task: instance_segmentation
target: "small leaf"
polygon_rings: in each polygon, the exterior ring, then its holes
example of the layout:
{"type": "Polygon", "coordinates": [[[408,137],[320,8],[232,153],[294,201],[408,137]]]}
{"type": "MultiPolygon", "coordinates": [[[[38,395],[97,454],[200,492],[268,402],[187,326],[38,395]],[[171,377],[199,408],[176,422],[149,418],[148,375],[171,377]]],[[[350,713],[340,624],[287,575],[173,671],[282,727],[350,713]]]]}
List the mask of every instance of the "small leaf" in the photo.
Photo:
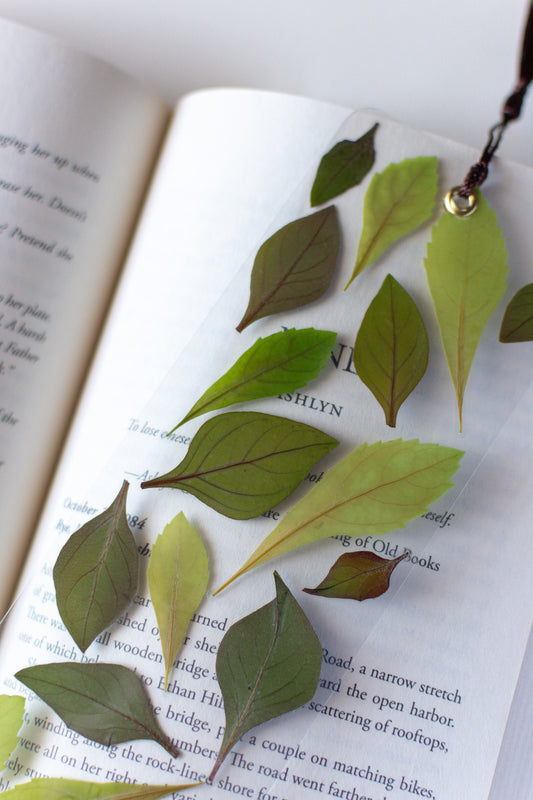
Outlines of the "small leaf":
{"type": "Polygon", "coordinates": [[[434,303],[442,341],[457,399],[460,428],[462,427],[462,407],[465,388],[477,346],[485,326],[504,292],[507,271],[505,243],[494,212],[480,193],[476,193],[477,209],[471,216],[460,218],[444,212],[432,230],[432,239],[428,245],[425,265],[429,287],[434,303]]]}
{"type": "Polygon", "coordinates": [[[390,577],[396,566],[409,555],[408,551],[396,558],[387,560],[371,552],[361,551],[359,552],[345,553],[339,557],[322,582],[314,589],[306,588],[302,590],[308,593],[324,597],[352,599],[361,601],[379,596],[386,592],[389,587],[390,577]]]}
{"type": "Polygon", "coordinates": [[[264,338],[260,338],[238,358],[234,365],[205,392],[181,421],[173,430],[193,418],[208,412],[226,407],[236,403],[274,396],[301,388],[318,375],[328,360],[336,338],[336,333],[309,328],[300,330],[292,329],[281,331],[264,338]]]}
{"type": "Polygon", "coordinates": [[[244,315],[237,328],[239,332],[256,320],[274,314],[291,310],[315,301],[324,294],[329,287],[337,259],[340,241],[337,213],[334,206],[330,206],[311,215],[292,222],[282,228],[265,241],[257,253],[252,270],[249,303],[244,315]]]}
{"type": "Polygon", "coordinates": [[[308,619],[277,573],[275,573],[276,598],[236,623],[228,630],[219,647],[216,665],[217,675],[224,702],[226,722],[225,733],[218,757],[210,777],[212,779],[227,754],[239,739],[250,729],[266,721],[298,708],[312,698],[316,690],[320,673],[322,653],[320,643],[308,619]]]}
{"type": "Polygon", "coordinates": [[[169,675],[191,619],[206,592],[209,575],[207,554],[204,546],[194,527],[188,522],[184,514],[180,513],[166,526],[153,545],[147,572],[150,593],[157,619],[166,669],[165,674],[165,691],[167,687],[169,675]]]}
{"type": "Polygon", "coordinates": [[[125,480],[119,493],[111,505],[102,513],[86,523],[67,540],[56,561],[53,572],[58,610],[66,627],[80,649],[84,652],[92,641],[128,607],[137,589],[139,565],[139,556],[137,546],[128,525],[125,511],[128,484],[125,480]]]}
{"type": "Polygon", "coordinates": [[[423,321],[415,304],[409,295],[397,281],[389,274],[365,314],[356,339],[353,358],[356,370],[360,378],[372,392],[384,410],[387,424],[394,428],[399,407],[417,385],[426,370],[428,357],[428,340],[423,321]]]}
{"type": "Polygon", "coordinates": [[[98,783],[60,778],[36,778],[24,783],[20,784],[4,793],[4,797],[8,800],[157,800],[165,798],[174,793],[184,791],[199,785],[198,783],[174,785],[149,785],[127,784],[115,782],[107,783],[98,783]]]}
{"type": "Polygon", "coordinates": [[[431,504],[443,495],[452,485],[450,479],[457,469],[463,452],[434,444],[422,444],[415,440],[407,441],[397,440],[360,445],[332,468],[319,483],[288,512],[236,574],[217,590],[216,594],[245,572],[289,551],[333,535],[380,535],[405,526],[408,521],[423,514],[431,504]]]}
{"type": "Polygon", "coordinates": [[[135,739],[149,739],[157,742],[175,758],[179,752],[161,730],[153,714],[148,697],[138,676],[125,667],[113,664],[60,662],[33,666],[21,670],[14,676],[32,690],[62,718],[66,725],[85,737],[107,746],[135,739]]]}
{"type": "Polygon", "coordinates": [[[504,343],[533,341],[533,282],[521,288],[517,293],[516,293],[507,306],[501,326],[499,340],[504,343]]]}
{"type": "Polygon", "coordinates": [[[347,190],[361,183],[374,164],[375,157],[374,140],[378,122],[371,129],[356,141],[346,140],[339,142],[321,159],[311,192],[311,206],[320,205],[341,194],[347,190]]]}
{"type": "Polygon", "coordinates": [[[365,196],[363,211],[363,227],[354,269],[346,288],[361,271],[381,255],[393,242],[415,229],[430,217],[434,206],[438,180],[436,157],[418,157],[391,164],[373,177],[365,196]]]}
{"type": "Polygon", "coordinates": [[[141,483],[142,488],[168,487],[181,489],[190,493],[225,516],[235,519],[247,519],[258,516],[279,503],[292,492],[305,476],[313,464],[325,455],[338,444],[337,440],[306,424],[281,417],[255,412],[231,412],[211,418],[202,426],[193,439],[186,456],[177,467],[163,476],[141,483]]]}
{"type": "Polygon", "coordinates": [[[22,726],[25,701],[24,697],[12,695],[0,695],[0,770],[5,763],[18,743],[18,732],[22,726]]]}

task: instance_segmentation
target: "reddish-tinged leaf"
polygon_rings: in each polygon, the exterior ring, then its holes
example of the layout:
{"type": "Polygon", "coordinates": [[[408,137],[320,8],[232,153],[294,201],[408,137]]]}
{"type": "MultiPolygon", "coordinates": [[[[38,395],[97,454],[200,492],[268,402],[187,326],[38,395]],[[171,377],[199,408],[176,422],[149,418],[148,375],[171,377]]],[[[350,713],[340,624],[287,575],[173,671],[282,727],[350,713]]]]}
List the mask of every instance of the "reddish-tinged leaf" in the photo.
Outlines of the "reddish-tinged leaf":
{"type": "Polygon", "coordinates": [[[513,297],[507,306],[501,326],[499,338],[501,342],[505,343],[533,341],[533,283],[530,283],[519,290],[513,297]]]}
{"type": "Polygon", "coordinates": [[[322,582],[315,589],[306,588],[302,590],[313,595],[335,598],[344,598],[362,601],[366,599],[378,597],[389,589],[390,576],[397,565],[408,556],[408,551],[396,558],[389,560],[383,558],[371,552],[361,551],[350,553],[346,553],[339,557],[322,582]]]}
{"type": "Polygon", "coordinates": [[[374,140],[378,122],[371,129],[356,141],[344,140],[337,143],[323,157],[320,162],[311,192],[311,206],[320,205],[361,183],[374,164],[375,157],[374,140]]]}

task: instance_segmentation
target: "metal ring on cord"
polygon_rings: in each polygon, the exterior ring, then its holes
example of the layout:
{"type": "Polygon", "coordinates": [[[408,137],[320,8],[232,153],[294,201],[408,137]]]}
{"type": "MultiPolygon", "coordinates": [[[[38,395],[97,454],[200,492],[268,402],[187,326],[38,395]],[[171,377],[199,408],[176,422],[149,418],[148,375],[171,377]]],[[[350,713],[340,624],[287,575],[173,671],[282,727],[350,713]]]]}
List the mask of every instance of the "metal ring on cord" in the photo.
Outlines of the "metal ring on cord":
{"type": "Polygon", "coordinates": [[[477,200],[474,193],[469,194],[466,198],[463,197],[459,194],[460,186],[454,186],[446,195],[443,202],[445,210],[453,215],[460,218],[469,216],[475,212],[477,208],[477,200]]]}

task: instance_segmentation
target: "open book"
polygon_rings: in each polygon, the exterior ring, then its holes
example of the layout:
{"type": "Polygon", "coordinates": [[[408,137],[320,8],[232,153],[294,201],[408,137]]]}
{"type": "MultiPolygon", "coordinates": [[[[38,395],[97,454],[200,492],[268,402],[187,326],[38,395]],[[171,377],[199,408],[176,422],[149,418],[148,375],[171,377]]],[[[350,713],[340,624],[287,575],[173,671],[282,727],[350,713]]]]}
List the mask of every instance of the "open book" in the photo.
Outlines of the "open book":
{"type": "MultiPolygon", "coordinates": [[[[4,606],[15,600],[2,628],[0,674],[3,692],[29,694],[20,742],[0,777],[2,791],[38,775],[144,783],[193,782],[209,774],[224,726],[223,702],[214,678],[217,645],[233,622],[273,599],[272,569],[263,565],[214,598],[210,593],[234,572],[290,506],[342,455],[363,441],[415,437],[466,451],[453,488],[428,513],[399,532],[374,539],[340,537],[290,555],[274,564],[314,625],[324,650],[321,684],[312,702],[243,736],[212,783],[173,796],[193,800],[245,797],[284,800],[327,796],[349,800],[420,797],[446,800],[531,797],[531,704],[527,692],[533,670],[526,665],[518,682],[531,624],[530,437],[533,368],[527,346],[503,346],[496,341],[503,306],[497,310],[482,339],[467,389],[462,433],[422,265],[431,226],[427,224],[393,248],[353,291],[341,292],[354,264],[366,183],[335,200],[343,233],[342,253],[332,287],[320,302],[234,332],[247,303],[251,263],[260,243],[286,223],[309,213],[309,191],[320,157],[334,140],[357,138],[379,121],[375,171],[409,156],[437,156],[442,191],[459,182],[477,155],[471,149],[405,127],[372,112],[356,112],[302,99],[240,90],[210,90],[184,98],[171,115],[159,102],[118,72],[34,32],[2,23],[3,116],[0,137],[0,478],[1,582],[4,606]],[[329,365],[319,379],[299,392],[255,403],[254,408],[311,423],[340,441],[338,450],[323,460],[290,498],[258,519],[246,523],[226,519],[182,491],[140,491],[140,481],[169,470],[183,457],[199,423],[190,422],[169,439],[166,435],[199,396],[252,342],[283,327],[331,329],[339,335],[329,365]],[[61,623],[55,604],[51,568],[68,535],[111,502],[124,478],[130,482],[128,513],[141,553],[147,556],[158,533],[181,510],[197,528],[209,547],[211,577],[209,593],[194,618],[165,693],[156,621],[143,574],[134,606],[81,656],[61,623]],[[124,663],[142,675],[161,725],[182,752],[174,761],[154,743],[136,742],[105,748],[76,734],[12,676],[25,665],[62,660],[124,663]],[[415,296],[429,332],[431,356],[428,372],[399,415],[396,429],[386,428],[381,409],[354,373],[351,351],[361,316],[389,271],[415,296]],[[300,590],[316,584],[336,555],[363,547],[390,556],[410,549],[385,596],[363,602],[313,598],[300,590]],[[496,767],[508,718],[509,736],[496,767]]],[[[485,195],[496,211],[509,248],[509,297],[528,281],[532,171],[499,161],[485,195]]]]}

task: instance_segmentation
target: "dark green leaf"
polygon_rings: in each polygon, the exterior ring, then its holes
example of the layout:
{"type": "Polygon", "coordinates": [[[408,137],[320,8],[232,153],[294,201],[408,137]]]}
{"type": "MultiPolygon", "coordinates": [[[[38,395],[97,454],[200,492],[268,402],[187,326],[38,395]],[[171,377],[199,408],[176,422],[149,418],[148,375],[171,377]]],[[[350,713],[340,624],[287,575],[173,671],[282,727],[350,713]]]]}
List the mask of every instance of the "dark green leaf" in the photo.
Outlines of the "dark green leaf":
{"type": "Polygon", "coordinates": [[[305,476],[313,464],[338,444],[337,440],[308,425],[281,417],[255,412],[234,412],[219,415],[207,421],[193,438],[186,456],[178,466],[166,474],[140,484],[142,488],[172,487],[189,492],[225,516],[237,519],[247,519],[260,515],[280,502],[291,493],[305,476]]]}
{"type": "Polygon", "coordinates": [[[161,730],[153,714],[148,697],[138,676],[127,668],[119,665],[98,663],[79,663],[61,662],[34,666],[20,670],[15,677],[32,690],[62,718],[66,725],[83,736],[107,746],[135,739],[149,739],[157,742],[175,758],[179,752],[161,730]]]}
{"type": "Polygon", "coordinates": [[[98,783],[60,778],[35,778],[28,782],[20,784],[4,793],[4,797],[8,800],[159,800],[194,787],[201,784],[159,785],[150,785],[128,784],[115,782],[109,783],[98,783]]]}
{"type": "Polygon", "coordinates": [[[250,729],[266,721],[299,707],[312,698],[318,684],[322,655],[320,643],[308,619],[277,573],[275,573],[276,598],[272,601],[236,623],[228,630],[219,647],[216,664],[217,676],[224,700],[226,724],[222,745],[210,778],[214,776],[225,757],[238,740],[250,729]]]}
{"type": "Polygon", "coordinates": [[[378,122],[371,129],[356,141],[346,140],[339,142],[321,159],[311,192],[311,206],[316,206],[324,203],[360,183],[372,168],[375,158],[374,140],[378,122]]]}
{"type": "Polygon", "coordinates": [[[299,389],[316,377],[328,361],[336,336],[334,332],[318,330],[308,328],[300,330],[292,329],[281,331],[264,338],[260,338],[236,361],[232,367],[205,392],[181,421],[173,430],[196,416],[237,403],[272,396],[299,389]]]}
{"type": "Polygon", "coordinates": [[[116,619],[129,605],[137,589],[139,565],[139,556],[136,543],[128,525],[125,511],[128,486],[126,480],[115,500],[103,513],[92,519],[70,537],[59,554],[53,572],[58,610],[66,627],[80,649],[84,652],[98,634],[116,619]]]}
{"type": "Polygon", "coordinates": [[[312,302],[322,296],[329,287],[337,258],[340,240],[336,209],[332,205],[311,215],[289,223],[264,242],[257,253],[252,270],[249,303],[243,318],[236,329],[240,332],[252,322],[263,317],[291,310],[312,302]]]}
{"type": "Polygon", "coordinates": [[[428,357],[428,340],[423,321],[414,302],[406,291],[392,276],[388,275],[378,293],[371,303],[364,317],[357,336],[354,349],[354,365],[359,376],[372,392],[384,410],[387,424],[394,428],[398,410],[403,402],[416,386],[426,370],[428,357]]]}
{"type": "Polygon", "coordinates": [[[501,342],[505,343],[533,341],[533,283],[530,283],[519,290],[511,300],[507,307],[502,321],[499,338],[501,342]]]}
{"type": "Polygon", "coordinates": [[[342,598],[353,599],[361,601],[382,595],[389,588],[390,576],[397,565],[408,556],[408,552],[396,558],[389,560],[383,558],[371,552],[362,551],[358,552],[345,553],[337,560],[321,583],[314,589],[307,588],[302,590],[310,594],[333,598],[342,598]]]}

